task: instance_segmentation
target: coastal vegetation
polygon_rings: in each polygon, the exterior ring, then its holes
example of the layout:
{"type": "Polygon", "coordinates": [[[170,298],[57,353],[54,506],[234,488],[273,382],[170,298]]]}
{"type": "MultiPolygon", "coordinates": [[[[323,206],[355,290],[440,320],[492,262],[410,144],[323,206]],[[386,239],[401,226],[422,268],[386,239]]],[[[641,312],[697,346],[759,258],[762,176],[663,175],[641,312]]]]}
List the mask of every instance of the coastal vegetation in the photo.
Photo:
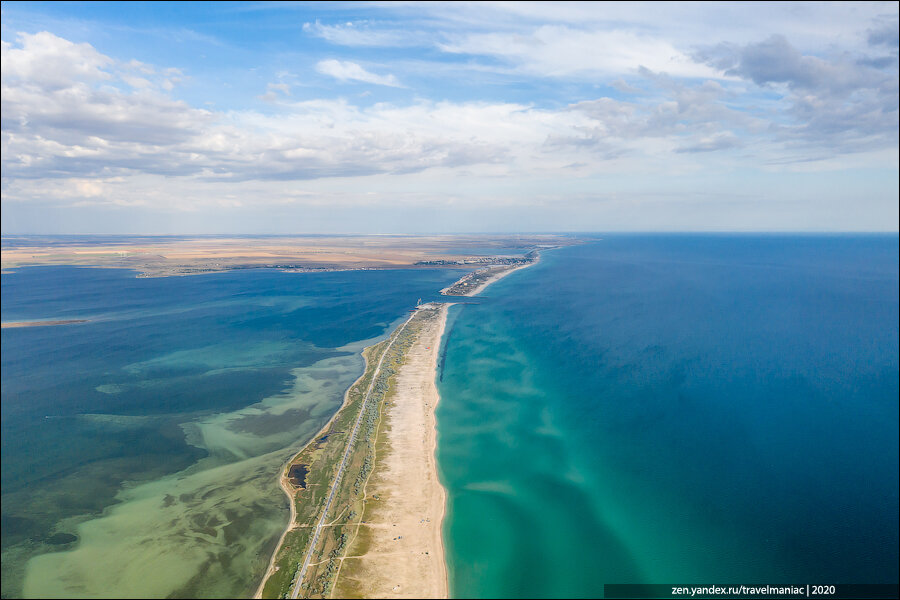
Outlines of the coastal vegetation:
{"type": "Polygon", "coordinates": [[[391,396],[393,379],[427,320],[436,318],[438,310],[432,305],[424,305],[386,340],[365,350],[366,370],[347,392],[344,405],[327,425],[286,465],[282,475],[282,486],[292,499],[294,517],[273,560],[272,568],[261,590],[262,598],[291,597],[296,589],[299,597],[318,598],[329,596],[341,569],[341,561],[374,504],[379,502],[378,495],[366,496],[366,484],[375,467],[378,452],[384,445],[382,430],[384,409],[391,396]],[[344,467],[314,547],[310,547],[342,462],[344,467]],[[354,440],[349,439],[358,418],[360,427],[354,440]],[[308,554],[310,558],[306,573],[300,572],[308,554]],[[294,475],[304,473],[302,481],[294,475]]]}

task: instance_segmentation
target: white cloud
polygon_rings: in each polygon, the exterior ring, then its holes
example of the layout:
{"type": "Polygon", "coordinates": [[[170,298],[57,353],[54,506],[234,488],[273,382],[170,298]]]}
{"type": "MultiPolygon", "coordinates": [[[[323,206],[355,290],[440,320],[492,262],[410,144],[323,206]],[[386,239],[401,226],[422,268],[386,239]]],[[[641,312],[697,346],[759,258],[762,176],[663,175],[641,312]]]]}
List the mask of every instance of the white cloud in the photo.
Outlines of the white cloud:
{"type": "MultiPolygon", "coordinates": [[[[805,50],[821,56],[840,48],[843,52],[861,53],[874,41],[896,46],[896,3],[768,3],[762,11],[758,5],[734,3],[655,3],[649,11],[646,4],[626,2],[456,2],[452,3],[398,3],[380,7],[380,20],[347,21],[333,24],[307,23],[302,27],[306,33],[345,47],[435,47],[445,52],[494,59],[497,72],[507,72],[510,65],[520,73],[547,77],[587,79],[601,75],[629,75],[642,67],[676,76],[715,78],[723,75],[692,56],[696,45],[724,42],[749,45],[768,35],[781,34],[805,50]]],[[[877,56],[870,59],[884,61],[891,57],[877,56]]]]}
{"type": "Polygon", "coordinates": [[[17,37],[21,47],[17,48],[4,41],[2,45],[2,76],[5,81],[16,81],[51,91],[66,87],[73,79],[86,81],[107,80],[113,78],[105,69],[114,63],[112,59],[98,52],[88,43],[76,44],[45,31],[30,35],[20,33],[17,37]]]}
{"type": "MultiPolygon", "coordinates": [[[[132,75],[137,71],[153,78],[156,71],[145,65],[118,62],[98,52],[88,44],[75,44],[44,31],[34,35],[19,34],[20,48],[4,43],[2,50],[2,135],[4,175],[24,177],[62,176],[71,173],[94,174],[119,169],[171,169],[177,173],[181,157],[168,159],[164,156],[170,149],[198,134],[211,114],[172,99],[149,78],[132,75]]],[[[170,72],[163,75],[163,83],[176,75],[170,72]]]]}
{"type": "MultiPolygon", "coordinates": [[[[769,2],[761,9],[758,3],[715,2],[658,2],[651,5],[635,2],[577,2],[496,2],[398,3],[389,6],[386,15],[402,18],[407,28],[410,22],[430,29],[431,39],[443,41],[443,36],[494,31],[527,35],[537,27],[547,25],[594,31],[627,31],[663,40],[682,51],[687,51],[696,44],[726,41],[743,44],[753,42],[766,35],[779,32],[808,50],[823,51],[838,45],[844,48],[857,48],[866,45],[867,31],[873,24],[897,18],[897,2],[834,3],[808,2],[769,2]]],[[[362,28],[371,39],[377,39],[380,32],[399,31],[389,20],[383,23],[367,23],[362,28]]],[[[356,37],[361,44],[366,38],[356,37]]],[[[334,43],[342,43],[336,35],[334,43]]],[[[317,27],[330,28],[316,23],[317,27]]]]}
{"type": "Polygon", "coordinates": [[[386,75],[379,75],[368,71],[356,63],[331,59],[319,61],[316,66],[316,70],[320,73],[330,76],[342,81],[357,81],[379,85],[393,87],[403,87],[394,75],[390,74],[386,75]]]}
{"type": "Polygon", "coordinates": [[[744,45],[722,44],[698,50],[697,56],[727,73],[742,77],[763,88],[781,90],[785,113],[793,117],[792,123],[773,123],[772,129],[780,135],[787,145],[816,147],[819,156],[859,152],[897,145],[898,136],[898,82],[895,68],[881,69],[866,65],[859,57],[841,55],[828,59],[803,54],[784,37],[776,35],[760,42],[744,45]]]}
{"type": "Polygon", "coordinates": [[[412,31],[408,29],[392,29],[367,22],[350,22],[333,25],[324,25],[317,21],[313,23],[304,23],[303,30],[307,34],[315,36],[334,44],[355,47],[407,47],[423,45],[427,46],[433,43],[433,37],[421,31],[412,31]]]}
{"type": "Polygon", "coordinates": [[[529,74],[552,77],[590,77],[598,75],[637,74],[641,67],[683,77],[719,77],[717,71],[692,59],[663,39],[620,30],[587,30],[557,25],[544,25],[527,32],[499,32],[467,34],[449,43],[440,44],[440,48],[447,52],[489,56],[508,61],[529,74]]]}
{"type": "Polygon", "coordinates": [[[291,89],[290,85],[284,82],[279,82],[277,83],[267,83],[267,90],[265,94],[258,96],[263,101],[270,102],[274,102],[286,96],[291,96],[291,89]]]}

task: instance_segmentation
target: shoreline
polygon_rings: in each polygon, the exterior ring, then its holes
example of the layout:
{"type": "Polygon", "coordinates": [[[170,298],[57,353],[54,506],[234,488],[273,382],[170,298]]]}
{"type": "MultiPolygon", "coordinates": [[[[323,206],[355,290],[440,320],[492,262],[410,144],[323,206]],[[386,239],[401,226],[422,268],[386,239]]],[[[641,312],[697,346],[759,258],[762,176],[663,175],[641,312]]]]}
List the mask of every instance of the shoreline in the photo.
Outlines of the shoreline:
{"type": "Polygon", "coordinates": [[[449,572],[443,535],[444,525],[447,509],[447,491],[440,480],[437,462],[437,426],[436,413],[437,407],[440,402],[440,394],[437,388],[437,373],[439,354],[445,335],[449,309],[452,303],[447,303],[443,306],[440,321],[440,326],[435,347],[433,369],[432,384],[435,388],[436,398],[434,406],[431,412],[431,423],[432,445],[430,456],[430,461],[434,469],[436,486],[440,489],[441,501],[441,512],[437,527],[437,536],[440,560],[443,565],[443,586],[441,598],[449,598],[449,572]]]}
{"type": "MultiPolygon", "coordinates": [[[[278,481],[290,504],[291,514],[253,598],[269,597],[286,582],[291,584],[291,597],[302,589],[301,597],[325,596],[447,598],[449,587],[442,529],[446,508],[446,491],[439,481],[436,462],[437,432],[434,411],[439,399],[436,384],[438,353],[445,330],[449,303],[430,303],[417,307],[413,314],[383,341],[363,349],[366,366],[363,373],[345,392],[343,403],[328,422],[282,467],[278,481]],[[320,540],[317,533],[310,549],[297,554],[307,544],[300,541],[312,535],[313,515],[321,515],[316,492],[309,496],[309,479],[300,487],[286,478],[290,465],[313,461],[309,477],[315,478],[314,489],[339,485],[326,478],[315,458],[324,439],[338,430],[346,431],[347,419],[357,419],[356,405],[360,400],[360,388],[369,381],[369,391],[378,379],[382,398],[373,398],[374,405],[361,409],[377,419],[377,425],[368,417],[369,431],[347,447],[340,445],[348,465],[333,512],[329,511],[327,529],[338,528],[345,533],[332,542],[320,540]],[[311,552],[319,558],[300,584],[293,569],[303,562],[303,573],[311,552]],[[322,562],[330,546],[334,573],[322,562]],[[301,493],[310,502],[302,505],[301,493]],[[273,580],[285,582],[268,587],[273,580]],[[384,372],[378,372],[386,357],[384,372]],[[361,462],[367,452],[371,458],[361,462]]],[[[321,527],[326,516],[315,517],[321,527]]]]}
{"type": "Polygon", "coordinates": [[[297,515],[296,504],[296,496],[298,491],[291,486],[286,475],[290,466],[297,457],[320,439],[323,434],[327,433],[342,410],[350,404],[350,392],[361,383],[368,373],[369,365],[369,351],[382,342],[378,342],[361,350],[364,361],[363,373],[345,390],[342,402],[330,419],[318,430],[312,436],[309,441],[294,454],[290,458],[283,466],[279,475],[279,486],[288,498],[290,510],[290,519],[271,555],[268,566],[253,597],[255,599],[261,599],[265,585],[269,578],[275,571],[276,559],[289,532],[295,528],[297,515]]]}
{"type": "Polygon", "coordinates": [[[292,489],[287,479],[286,474],[293,460],[326,432],[340,411],[347,405],[350,391],[363,378],[368,367],[368,361],[363,350],[363,355],[366,361],[363,374],[345,391],[343,402],[332,417],[318,430],[314,434],[308,442],[284,464],[279,474],[279,486],[288,498],[289,502],[290,515],[288,523],[281,535],[278,542],[272,551],[268,566],[253,596],[254,599],[261,599],[265,585],[269,578],[275,571],[276,558],[289,532],[294,529],[297,514],[296,507],[296,490],[292,489]]]}

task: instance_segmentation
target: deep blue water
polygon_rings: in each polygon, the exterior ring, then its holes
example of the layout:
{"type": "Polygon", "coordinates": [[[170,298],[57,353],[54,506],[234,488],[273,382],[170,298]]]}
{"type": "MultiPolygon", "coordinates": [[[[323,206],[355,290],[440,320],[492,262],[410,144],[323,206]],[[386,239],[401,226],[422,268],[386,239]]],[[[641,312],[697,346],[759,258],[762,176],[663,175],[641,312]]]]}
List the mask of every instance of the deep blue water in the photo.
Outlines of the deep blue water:
{"type": "MultiPolygon", "coordinates": [[[[291,386],[293,370],[333,357],[345,357],[353,367],[341,370],[316,406],[338,407],[344,387],[363,370],[358,352],[341,346],[382,335],[421,298],[431,295],[460,276],[457,270],[394,270],[296,274],[269,270],[252,270],[185,277],[137,278],[131,271],[72,267],[33,267],[2,275],[2,317],[3,321],[89,319],[88,323],[2,330],[2,527],[4,596],[20,595],[24,563],[33,555],[56,549],[54,534],[78,535],[74,525],[112,505],[124,485],[155,480],[185,469],[207,455],[203,448],[187,443],[182,424],[250,406],[291,386]]],[[[291,431],[307,432],[303,420],[325,421],[329,415],[316,407],[313,414],[294,409],[279,416],[247,416],[232,427],[263,453],[285,445],[291,431]]],[[[265,518],[287,518],[278,486],[268,483],[272,493],[265,518]]],[[[202,583],[182,593],[204,595],[202,583]]],[[[254,573],[244,574],[244,585],[254,585],[254,573]]],[[[250,451],[243,445],[236,454],[245,458],[250,451]]],[[[243,593],[237,588],[215,593],[243,593]]]]}
{"type": "Polygon", "coordinates": [[[604,583],[869,583],[898,581],[898,236],[619,235],[585,245],[544,252],[540,265],[514,273],[488,289],[483,304],[457,307],[446,341],[438,411],[438,461],[449,496],[445,531],[452,595],[467,597],[597,597],[604,583]]]}

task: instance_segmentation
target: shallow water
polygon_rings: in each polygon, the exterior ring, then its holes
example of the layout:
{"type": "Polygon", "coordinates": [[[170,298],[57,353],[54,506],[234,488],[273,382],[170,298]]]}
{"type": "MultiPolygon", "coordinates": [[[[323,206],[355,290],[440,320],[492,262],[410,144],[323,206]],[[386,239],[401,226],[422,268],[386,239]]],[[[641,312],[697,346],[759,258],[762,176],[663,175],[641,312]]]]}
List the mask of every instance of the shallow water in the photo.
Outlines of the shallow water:
{"type": "Polygon", "coordinates": [[[66,267],[40,267],[2,275],[2,320],[85,318],[88,324],[2,330],[2,432],[3,596],[61,597],[229,597],[252,594],[288,517],[287,503],[275,479],[286,459],[318,430],[340,404],[344,391],[362,371],[361,348],[384,335],[421,298],[457,279],[458,271],[406,270],[302,274],[260,270],[160,279],[138,279],[128,271],[66,267]]]}
{"type": "Polygon", "coordinates": [[[452,595],[462,597],[597,597],[606,583],[847,582],[896,583],[898,574],[898,236],[659,236],[609,236],[592,244],[545,252],[539,265],[515,273],[488,288],[482,304],[453,308],[439,381],[438,462],[449,495],[445,537],[452,595]]]}

